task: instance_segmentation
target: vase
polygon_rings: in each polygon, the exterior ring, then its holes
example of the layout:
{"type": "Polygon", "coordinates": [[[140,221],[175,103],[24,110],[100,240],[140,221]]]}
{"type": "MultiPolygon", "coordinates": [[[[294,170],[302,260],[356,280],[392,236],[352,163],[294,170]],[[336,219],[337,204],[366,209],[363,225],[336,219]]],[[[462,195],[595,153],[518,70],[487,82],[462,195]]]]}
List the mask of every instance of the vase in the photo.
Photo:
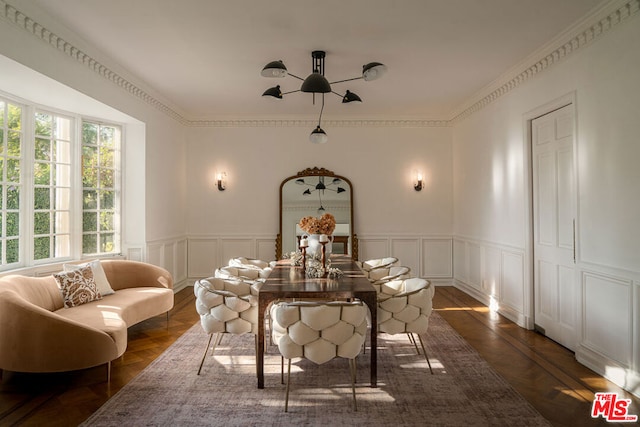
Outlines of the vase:
{"type": "Polygon", "coordinates": [[[307,236],[307,240],[308,246],[306,250],[307,257],[316,257],[321,260],[322,252],[322,246],[321,239],[326,238],[327,242],[325,245],[325,258],[328,259],[332,251],[332,247],[333,237],[332,235],[327,236],[322,234],[311,234],[307,236]]]}

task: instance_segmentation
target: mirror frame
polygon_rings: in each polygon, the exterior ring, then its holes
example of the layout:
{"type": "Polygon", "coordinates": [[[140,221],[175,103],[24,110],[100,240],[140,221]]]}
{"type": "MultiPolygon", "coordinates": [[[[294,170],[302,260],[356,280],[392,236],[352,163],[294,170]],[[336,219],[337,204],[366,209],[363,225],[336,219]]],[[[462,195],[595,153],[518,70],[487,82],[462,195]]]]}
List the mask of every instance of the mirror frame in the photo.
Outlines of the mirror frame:
{"type": "Polygon", "coordinates": [[[286,183],[293,179],[302,178],[312,176],[323,176],[341,179],[349,185],[350,189],[350,227],[351,249],[351,257],[354,261],[358,259],[358,241],[357,236],[354,232],[353,194],[354,189],[350,180],[343,176],[335,174],[334,172],[323,168],[314,167],[312,168],[308,168],[299,172],[295,175],[285,178],[280,185],[279,192],[279,232],[276,238],[276,261],[282,258],[282,254],[283,206],[283,188],[286,183]]]}

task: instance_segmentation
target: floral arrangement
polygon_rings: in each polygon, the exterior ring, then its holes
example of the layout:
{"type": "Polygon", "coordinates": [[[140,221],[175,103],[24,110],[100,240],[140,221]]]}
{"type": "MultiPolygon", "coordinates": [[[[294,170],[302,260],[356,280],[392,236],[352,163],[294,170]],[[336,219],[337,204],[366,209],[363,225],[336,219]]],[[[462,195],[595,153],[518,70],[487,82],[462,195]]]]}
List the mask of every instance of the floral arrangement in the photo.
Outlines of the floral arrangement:
{"type": "Polygon", "coordinates": [[[332,235],[336,224],[335,217],[329,213],[325,213],[319,218],[311,216],[303,217],[299,222],[299,227],[306,232],[312,234],[321,234],[332,235]]]}

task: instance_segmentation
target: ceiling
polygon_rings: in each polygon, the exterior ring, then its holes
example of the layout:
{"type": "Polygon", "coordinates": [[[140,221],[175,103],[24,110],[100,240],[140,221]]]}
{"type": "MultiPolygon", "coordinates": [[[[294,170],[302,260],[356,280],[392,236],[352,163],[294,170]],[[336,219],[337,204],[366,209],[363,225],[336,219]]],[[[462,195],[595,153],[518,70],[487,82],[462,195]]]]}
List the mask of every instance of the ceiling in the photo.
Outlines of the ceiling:
{"type": "Polygon", "coordinates": [[[6,0],[22,10],[22,5],[53,17],[98,51],[88,50],[88,54],[97,58],[111,57],[164,102],[190,120],[305,118],[317,116],[320,104],[312,105],[311,94],[293,93],[281,100],[260,96],[267,88],[280,84],[283,91],[298,90],[300,82],[292,78],[268,79],[260,76],[261,69],[269,61],[282,59],[291,73],[305,78],[311,71],[311,50],[327,51],[325,76],[332,81],[360,76],[364,63],[378,61],[387,65],[389,71],[382,79],[366,82],[362,80],[333,85],[335,92],[353,91],[362,98],[363,103],[341,104],[339,96],[327,94],[324,118],[330,119],[449,119],[454,111],[512,67],[556,37],[599,5],[601,0],[303,0],[27,0],[6,0]]]}

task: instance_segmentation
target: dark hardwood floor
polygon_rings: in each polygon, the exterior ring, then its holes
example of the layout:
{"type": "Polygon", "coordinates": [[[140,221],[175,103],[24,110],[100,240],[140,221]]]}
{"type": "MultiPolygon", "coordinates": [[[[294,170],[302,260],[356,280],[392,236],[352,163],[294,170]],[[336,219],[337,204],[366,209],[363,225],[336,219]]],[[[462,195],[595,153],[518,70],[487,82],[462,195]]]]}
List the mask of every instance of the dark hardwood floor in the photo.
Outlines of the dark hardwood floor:
{"type": "MultiPolygon", "coordinates": [[[[594,393],[600,391],[613,391],[633,401],[629,413],[640,414],[640,400],[622,390],[575,361],[573,353],[537,333],[520,328],[503,317],[489,311],[485,306],[453,287],[438,287],[434,299],[434,306],[438,313],[480,353],[495,370],[499,373],[555,426],[612,425],[601,419],[591,419],[590,414],[594,393]]],[[[68,373],[44,374],[31,374],[4,372],[0,386],[0,426],[73,426],[82,422],[158,356],[199,319],[195,311],[192,287],[177,293],[168,324],[165,316],[159,316],[130,328],[128,349],[122,358],[113,362],[111,383],[106,383],[106,370],[104,366],[68,373]]]]}

